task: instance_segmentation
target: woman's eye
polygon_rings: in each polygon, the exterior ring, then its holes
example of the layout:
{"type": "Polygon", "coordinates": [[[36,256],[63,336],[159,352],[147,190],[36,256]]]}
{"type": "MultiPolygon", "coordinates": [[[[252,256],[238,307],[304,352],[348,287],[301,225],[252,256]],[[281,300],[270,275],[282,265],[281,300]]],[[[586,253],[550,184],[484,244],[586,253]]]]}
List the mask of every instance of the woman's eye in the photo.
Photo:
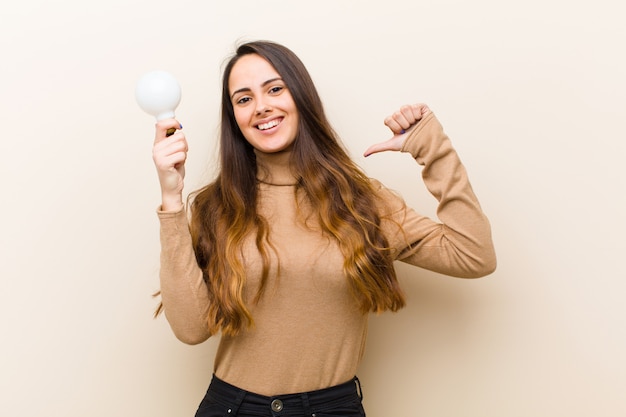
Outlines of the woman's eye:
{"type": "Polygon", "coordinates": [[[249,97],[242,97],[235,102],[238,104],[244,104],[251,100],[251,98],[249,97]]]}
{"type": "Polygon", "coordinates": [[[275,94],[280,92],[285,87],[279,86],[275,86],[270,89],[270,93],[271,93],[275,94]]]}

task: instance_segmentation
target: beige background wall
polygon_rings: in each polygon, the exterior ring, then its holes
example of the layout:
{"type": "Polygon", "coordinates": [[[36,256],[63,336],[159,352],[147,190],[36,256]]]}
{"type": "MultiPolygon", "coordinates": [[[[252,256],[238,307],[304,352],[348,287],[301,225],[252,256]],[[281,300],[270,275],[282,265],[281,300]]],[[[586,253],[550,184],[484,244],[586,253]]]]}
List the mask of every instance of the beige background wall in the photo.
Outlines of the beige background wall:
{"type": "Polygon", "coordinates": [[[488,278],[468,282],[398,265],[410,302],[400,314],[372,318],[368,350],[360,372],[369,416],[490,417],[622,416],[626,414],[626,274],[623,265],[626,229],[625,138],[626,95],[624,53],[626,30],[616,1],[529,0],[521,2],[447,0],[443,1],[195,1],[129,0],[85,1],[3,0],[0,11],[0,170],[2,215],[0,219],[0,414],[13,417],[48,416],[192,416],[208,382],[216,340],[191,348],[174,339],[164,319],[152,320],[158,268],[158,225],[154,212],[160,197],[151,157],[153,119],[139,110],[133,98],[134,84],[141,74],[158,67],[173,72],[183,87],[183,100],[177,112],[190,142],[187,186],[192,190],[212,175],[221,65],[238,39],[270,38],[290,46],[310,68],[334,124],[357,161],[371,174],[402,193],[417,210],[434,215],[435,202],[422,188],[418,169],[406,155],[388,154],[362,159],[362,150],[389,136],[381,120],[402,104],[424,101],[438,114],[467,167],[482,204],[492,221],[499,259],[498,271],[488,278]]]}

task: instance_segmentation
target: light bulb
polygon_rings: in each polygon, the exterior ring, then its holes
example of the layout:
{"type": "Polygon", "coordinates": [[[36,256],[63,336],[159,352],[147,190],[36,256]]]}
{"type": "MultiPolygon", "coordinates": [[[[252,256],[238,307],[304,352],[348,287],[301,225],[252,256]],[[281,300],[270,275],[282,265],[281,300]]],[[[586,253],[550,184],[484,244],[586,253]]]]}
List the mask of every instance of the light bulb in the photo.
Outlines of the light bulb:
{"type": "Polygon", "coordinates": [[[161,70],[157,70],[144,74],[137,83],[135,93],[137,102],[142,110],[156,117],[157,121],[169,118],[173,118],[175,114],[174,112],[180,101],[181,97],[181,88],[177,81],[170,73],[161,70]]]}

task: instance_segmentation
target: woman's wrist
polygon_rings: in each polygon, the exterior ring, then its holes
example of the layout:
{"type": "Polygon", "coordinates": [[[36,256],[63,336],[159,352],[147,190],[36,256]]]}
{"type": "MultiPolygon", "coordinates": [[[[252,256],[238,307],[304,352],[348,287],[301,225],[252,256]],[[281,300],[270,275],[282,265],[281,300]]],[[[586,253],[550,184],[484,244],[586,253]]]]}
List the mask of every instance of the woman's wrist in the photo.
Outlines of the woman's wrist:
{"type": "Polygon", "coordinates": [[[182,194],[162,194],[162,200],[161,211],[179,211],[183,206],[182,194]]]}

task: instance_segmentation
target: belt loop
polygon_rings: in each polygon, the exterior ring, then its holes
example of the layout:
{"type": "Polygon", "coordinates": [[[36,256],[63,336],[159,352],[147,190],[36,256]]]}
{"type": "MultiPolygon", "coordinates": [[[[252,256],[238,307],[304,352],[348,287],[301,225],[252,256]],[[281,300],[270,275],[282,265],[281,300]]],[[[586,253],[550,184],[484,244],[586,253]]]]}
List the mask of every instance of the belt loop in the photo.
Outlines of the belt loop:
{"type": "Polygon", "coordinates": [[[363,399],[363,394],[360,382],[357,376],[355,376],[354,379],[355,382],[357,387],[357,394],[362,401],[363,399]]]}
{"type": "Polygon", "coordinates": [[[244,398],[246,394],[246,391],[240,389],[235,399],[231,409],[228,410],[228,417],[235,417],[237,414],[239,408],[242,403],[244,398]]]}
{"type": "Polygon", "coordinates": [[[308,417],[312,416],[308,395],[306,392],[301,394],[303,407],[305,416],[308,417]]]}

